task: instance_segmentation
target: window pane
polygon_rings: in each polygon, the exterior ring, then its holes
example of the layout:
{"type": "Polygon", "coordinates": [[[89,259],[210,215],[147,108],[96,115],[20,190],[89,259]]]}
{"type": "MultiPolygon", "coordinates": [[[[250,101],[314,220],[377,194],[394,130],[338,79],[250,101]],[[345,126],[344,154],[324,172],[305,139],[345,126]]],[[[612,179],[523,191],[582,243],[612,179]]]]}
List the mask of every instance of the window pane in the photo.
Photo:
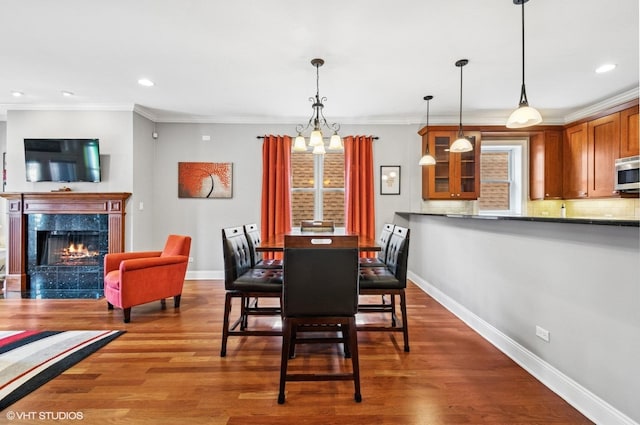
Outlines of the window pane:
{"type": "Polygon", "coordinates": [[[344,207],[344,191],[335,191],[325,191],[323,198],[323,220],[333,220],[335,227],[344,227],[345,216],[344,207]]]}
{"type": "MultiPolygon", "coordinates": [[[[314,188],[314,155],[310,153],[292,153],[291,156],[292,182],[292,188],[314,188]]],[[[311,217],[313,217],[312,213],[311,217]]]]}
{"type": "MultiPolygon", "coordinates": [[[[344,188],[344,153],[326,153],[324,156],[324,165],[323,188],[344,188]]],[[[329,220],[325,213],[325,219],[329,220]]]]}
{"type": "MultiPolygon", "coordinates": [[[[479,201],[479,210],[509,210],[510,208],[509,202],[510,196],[510,183],[506,182],[482,182],[479,201]]],[[[484,163],[482,165],[484,168],[484,163]]]]}
{"type": "Polygon", "coordinates": [[[315,218],[314,217],[314,191],[294,191],[292,194],[292,226],[297,227],[299,226],[301,221],[315,218]]]}
{"type": "Polygon", "coordinates": [[[481,180],[509,180],[509,152],[482,152],[481,157],[481,180]]]}

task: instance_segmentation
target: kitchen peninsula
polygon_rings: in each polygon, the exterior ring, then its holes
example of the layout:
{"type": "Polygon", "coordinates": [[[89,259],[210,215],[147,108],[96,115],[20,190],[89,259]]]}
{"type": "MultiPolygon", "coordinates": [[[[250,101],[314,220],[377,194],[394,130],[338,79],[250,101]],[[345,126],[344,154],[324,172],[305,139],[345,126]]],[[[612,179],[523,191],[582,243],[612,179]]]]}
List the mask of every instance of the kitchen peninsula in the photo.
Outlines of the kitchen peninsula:
{"type": "Polygon", "coordinates": [[[411,229],[410,279],[553,390],[599,423],[615,423],[622,411],[638,422],[640,410],[636,397],[640,390],[640,365],[637,361],[640,356],[640,236],[637,220],[530,217],[497,217],[397,212],[394,221],[411,229]]]}

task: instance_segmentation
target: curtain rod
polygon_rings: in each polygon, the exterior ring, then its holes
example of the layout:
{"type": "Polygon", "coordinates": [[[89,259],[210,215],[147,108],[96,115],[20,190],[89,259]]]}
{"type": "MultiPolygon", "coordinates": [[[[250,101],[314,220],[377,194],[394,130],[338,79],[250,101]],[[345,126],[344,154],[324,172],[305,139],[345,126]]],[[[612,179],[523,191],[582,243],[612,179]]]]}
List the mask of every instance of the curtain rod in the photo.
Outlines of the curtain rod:
{"type": "MultiPolygon", "coordinates": [[[[380,138],[377,136],[372,136],[373,141],[374,140],[378,140],[380,138]]],[[[263,139],[266,137],[264,136],[256,136],[257,139],[263,139]]]]}

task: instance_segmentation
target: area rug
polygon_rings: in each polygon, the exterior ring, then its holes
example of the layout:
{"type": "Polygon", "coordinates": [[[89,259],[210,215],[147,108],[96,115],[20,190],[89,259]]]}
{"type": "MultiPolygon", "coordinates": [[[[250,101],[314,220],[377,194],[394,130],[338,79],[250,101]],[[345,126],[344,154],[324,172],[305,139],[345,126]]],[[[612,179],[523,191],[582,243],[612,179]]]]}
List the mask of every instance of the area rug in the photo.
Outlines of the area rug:
{"type": "Polygon", "coordinates": [[[0,411],[57,376],[124,333],[124,331],[101,330],[97,331],[85,330],[76,330],[72,331],[0,331],[0,411]]]}

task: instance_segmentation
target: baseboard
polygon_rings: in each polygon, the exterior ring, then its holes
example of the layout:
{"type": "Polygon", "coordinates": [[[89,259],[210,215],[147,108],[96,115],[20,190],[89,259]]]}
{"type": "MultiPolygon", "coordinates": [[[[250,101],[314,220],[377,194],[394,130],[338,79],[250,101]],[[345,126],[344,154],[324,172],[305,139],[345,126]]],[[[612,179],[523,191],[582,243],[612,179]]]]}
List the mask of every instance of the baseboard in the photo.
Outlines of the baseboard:
{"type": "Polygon", "coordinates": [[[187,271],[185,278],[185,280],[224,280],[224,271],[209,270],[207,271],[187,271]]]}
{"type": "Polygon", "coordinates": [[[639,424],[552,366],[500,331],[432,285],[412,272],[408,272],[408,278],[426,293],[464,322],[480,335],[522,367],[533,376],[596,424],[619,425],[639,425],[639,424]]]}

